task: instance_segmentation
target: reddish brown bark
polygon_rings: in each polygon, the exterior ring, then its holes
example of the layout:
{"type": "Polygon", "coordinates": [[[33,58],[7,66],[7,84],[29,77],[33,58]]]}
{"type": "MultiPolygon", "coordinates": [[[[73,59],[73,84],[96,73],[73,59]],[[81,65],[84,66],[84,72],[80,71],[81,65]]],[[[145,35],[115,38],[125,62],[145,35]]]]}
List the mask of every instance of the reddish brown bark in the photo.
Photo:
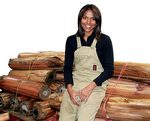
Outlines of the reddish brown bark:
{"type": "Polygon", "coordinates": [[[115,62],[114,65],[115,65],[114,72],[114,76],[118,77],[119,76],[122,69],[125,68],[125,69],[122,74],[121,76],[122,78],[133,79],[137,81],[144,81],[150,83],[150,63],[138,63],[128,62],[130,63],[122,62],[115,62]]]}
{"type": "Polygon", "coordinates": [[[56,72],[53,70],[11,70],[8,75],[9,76],[16,78],[27,80],[32,81],[43,83],[47,83],[47,84],[56,79],[56,72]]]}
{"type": "Polygon", "coordinates": [[[19,79],[6,76],[7,77],[2,77],[4,78],[0,80],[0,88],[8,91],[11,92],[22,95],[37,99],[45,100],[48,99],[49,94],[50,96],[51,91],[47,86],[42,83],[31,82],[19,79]]]}
{"type": "Polygon", "coordinates": [[[56,51],[40,51],[42,52],[38,52],[32,53],[34,52],[28,52],[20,53],[18,54],[18,58],[22,58],[35,57],[54,57],[54,56],[59,58],[63,61],[64,61],[64,57],[65,53],[64,52],[56,51]]]}
{"type": "Polygon", "coordinates": [[[15,69],[26,70],[43,69],[52,69],[60,67],[64,66],[63,65],[63,61],[57,57],[39,57],[37,58],[32,57],[28,58],[17,58],[11,59],[9,60],[9,64],[8,64],[11,69],[15,69]]]}
{"type": "Polygon", "coordinates": [[[39,120],[45,119],[52,116],[54,114],[54,110],[50,108],[49,101],[47,100],[48,101],[43,101],[35,102],[33,106],[33,115],[34,119],[39,120]]]}
{"type": "Polygon", "coordinates": [[[114,78],[110,79],[110,82],[107,88],[107,94],[120,96],[132,98],[138,98],[143,99],[141,98],[150,99],[150,85],[147,83],[139,83],[139,82],[127,79],[123,79],[117,80],[117,78],[114,78]]]}

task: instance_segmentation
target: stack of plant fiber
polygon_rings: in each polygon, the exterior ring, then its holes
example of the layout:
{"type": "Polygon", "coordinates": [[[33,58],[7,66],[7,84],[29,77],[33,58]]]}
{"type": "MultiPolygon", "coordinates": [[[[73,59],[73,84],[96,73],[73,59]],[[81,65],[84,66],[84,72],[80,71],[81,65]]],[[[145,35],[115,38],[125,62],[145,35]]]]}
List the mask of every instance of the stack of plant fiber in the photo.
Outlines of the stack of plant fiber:
{"type": "MultiPolygon", "coordinates": [[[[97,113],[96,118],[105,118],[107,114],[107,116],[114,121],[149,121],[150,117],[150,64],[148,63],[137,63],[131,62],[127,63],[123,62],[115,62],[115,68],[113,78],[109,79],[109,84],[106,89],[106,95],[97,113]]],[[[63,74],[62,68],[64,60],[64,53],[62,52],[58,54],[55,53],[50,51],[50,52],[28,53],[23,53],[19,54],[17,59],[15,61],[11,61],[15,59],[11,59],[9,65],[12,69],[8,75],[8,76],[17,78],[25,80],[35,81],[35,80],[40,82],[41,81],[49,85],[49,87],[53,93],[49,98],[49,102],[52,102],[50,103],[46,102],[44,107],[48,107],[45,105],[49,105],[59,110],[61,102],[62,94],[58,96],[58,93],[55,94],[54,92],[60,92],[64,89],[62,88],[57,89],[59,88],[57,87],[62,87],[64,79],[63,74]],[[53,62],[57,62],[58,58],[56,60],[52,61],[51,62],[52,66],[44,66],[49,64],[47,63],[41,64],[41,58],[46,57],[46,59],[48,54],[48,57],[60,57],[61,58],[61,62],[57,64],[52,64],[53,62]],[[39,61],[34,61],[31,59],[35,58],[39,61]],[[59,80],[62,83],[58,84],[59,80]],[[28,61],[30,57],[31,61],[28,61]],[[50,81],[52,80],[58,80],[56,81],[50,81]],[[55,82],[50,84],[49,82],[55,82]],[[56,73],[56,69],[57,71],[59,73],[56,73]],[[16,65],[13,63],[17,63],[16,65]],[[35,72],[38,71],[38,73],[35,72]],[[49,73],[48,75],[46,74],[49,73]],[[52,76],[47,76],[50,75],[52,76]]],[[[36,108],[35,111],[34,117],[41,117],[45,114],[49,114],[45,112],[42,116],[36,115],[38,114],[37,112],[45,111],[48,109],[43,109],[38,111],[36,110],[40,108],[36,108]]],[[[38,104],[38,107],[43,105],[42,102],[37,102],[36,104],[35,102],[35,108],[38,104]]],[[[47,59],[50,60],[54,60],[52,59],[47,59]]]]}
{"type": "MultiPolygon", "coordinates": [[[[62,52],[46,51],[48,52],[27,53],[19,53],[18,58],[10,59],[8,64],[11,69],[13,69],[7,74],[9,75],[1,76],[0,83],[0,87],[3,91],[4,92],[9,92],[15,94],[10,97],[10,103],[11,103],[9,108],[15,111],[19,111],[25,115],[27,116],[32,115],[36,118],[36,120],[46,119],[48,117],[55,112],[50,106],[51,105],[51,101],[50,97],[51,93],[57,92],[58,93],[63,90],[64,86],[64,82],[63,69],[62,71],[64,59],[63,58],[64,56],[62,52]],[[37,102],[39,102],[40,101],[42,105],[43,103],[44,105],[44,101],[48,101],[50,104],[47,106],[42,107],[36,109],[36,112],[38,112],[37,109],[39,109],[40,113],[36,113],[33,115],[33,111],[37,106],[37,102]],[[41,113],[43,114],[41,117],[41,113]],[[26,98],[21,98],[24,97],[26,98]]],[[[54,101],[53,104],[55,104],[54,101]]]]}
{"type": "Polygon", "coordinates": [[[109,84],[107,88],[106,95],[105,99],[103,101],[102,105],[101,105],[96,117],[103,117],[107,116],[114,121],[149,121],[150,119],[150,64],[140,63],[131,63],[115,62],[115,66],[114,77],[109,80],[109,84]]]}

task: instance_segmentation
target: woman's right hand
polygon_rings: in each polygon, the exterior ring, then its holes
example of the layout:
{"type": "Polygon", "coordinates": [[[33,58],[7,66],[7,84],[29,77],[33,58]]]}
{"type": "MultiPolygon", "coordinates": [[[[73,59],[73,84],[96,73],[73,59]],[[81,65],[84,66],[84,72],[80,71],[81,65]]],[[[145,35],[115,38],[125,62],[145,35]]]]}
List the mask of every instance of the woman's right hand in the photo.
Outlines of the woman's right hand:
{"type": "Polygon", "coordinates": [[[72,85],[70,84],[68,84],[67,89],[68,92],[71,100],[73,103],[74,104],[78,106],[79,106],[81,102],[79,94],[79,92],[77,92],[72,89],[72,85]]]}

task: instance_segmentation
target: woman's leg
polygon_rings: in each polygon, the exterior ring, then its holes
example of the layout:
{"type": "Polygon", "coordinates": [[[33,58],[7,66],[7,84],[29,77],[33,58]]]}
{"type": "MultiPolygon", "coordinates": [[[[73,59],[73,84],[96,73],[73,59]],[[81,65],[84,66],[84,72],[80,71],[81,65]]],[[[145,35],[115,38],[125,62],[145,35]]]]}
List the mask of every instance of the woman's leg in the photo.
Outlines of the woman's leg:
{"type": "Polygon", "coordinates": [[[76,121],[94,121],[95,117],[96,114],[105,95],[105,91],[103,89],[99,92],[92,92],[92,93],[88,99],[87,102],[82,102],[80,108],[79,106],[78,115],[78,120],[76,121]]]}
{"type": "Polygon", "coordinates": [[[76,121],[77,107],[78,106],[74,105],[70,99],[70,97],[67,91],[68,90],[66,90],[63,96],[63,98],[60,109],[59,121],[76,121]]]}

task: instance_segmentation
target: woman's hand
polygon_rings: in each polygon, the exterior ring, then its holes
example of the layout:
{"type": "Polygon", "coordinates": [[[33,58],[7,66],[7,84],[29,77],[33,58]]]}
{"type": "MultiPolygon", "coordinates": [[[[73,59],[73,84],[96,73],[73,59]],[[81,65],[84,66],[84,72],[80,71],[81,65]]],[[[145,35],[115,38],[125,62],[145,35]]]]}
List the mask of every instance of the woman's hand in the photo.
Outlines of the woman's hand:
{"type": "Polygon", "coordinates": [[[79,92],[77,92],[72,89],[72,85],[70,84],[68,84],[67,89],[68,92],[71,100],[73,103],[74,104],[78,106],[79,106],[81,102],[79,94],[79,92]]]}
{"type": "Polygon", "coordinates": [[[93,82],[91,83],[80,91],[80,97],[81,101],[85,101],[86,102],[91,94],[94,88],[97,86],[95,82],[93,82]]]}

